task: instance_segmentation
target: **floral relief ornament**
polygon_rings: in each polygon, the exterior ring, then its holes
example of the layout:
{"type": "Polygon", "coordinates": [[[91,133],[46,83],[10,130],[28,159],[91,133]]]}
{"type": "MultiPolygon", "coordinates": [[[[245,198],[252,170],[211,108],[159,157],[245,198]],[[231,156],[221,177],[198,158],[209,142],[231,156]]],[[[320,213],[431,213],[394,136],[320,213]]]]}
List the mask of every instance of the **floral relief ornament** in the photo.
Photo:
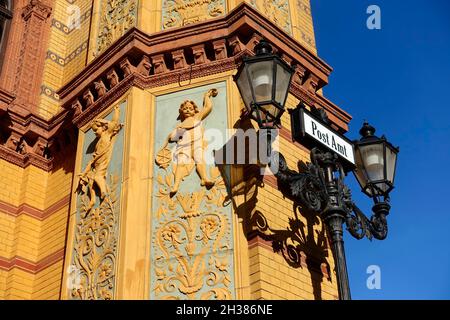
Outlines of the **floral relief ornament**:
{"type": "Polygon", "coordinates": [[[109,179],[107,179],[108,169],[117,135],[122,128],[122,124],[119,123],[120,109],[116,105],[111,122],[104,119],[97,119],[93,121],[92,128],[97,138],[93,154],[84,171],[80,175],[77,191],[79,195],[80,203],[78,207],[79,217],[75,229],[75,238],[73,258],[73,265],[77,270],[80,278],[79,285],[71,289],[71,298],[84,300],[93,299],[101,299],[108,300],[114,298],[114,288],[117,244],[119,225],[119,200],[118,196],[119,176],[114,173],[109,174],[109,179]],[[97,205],[97,197],[101,200],[97,205]]]}
{"type": "Polygon", "coordinates": [[[251,0],[250,4],[259,10],[268,18],[276,24],[285,30],[289,34],[292,32],[291,27],[291,22],[289,6],[289,0],[251,0]]]}
{"type": "Polygon", "coordinates": [[[223,15],[225,13],[224,0],[164,0],[163,7],[164,16],[163,17],[163,27],[166,28],[182,26],[205,20],[223,15]]]}
{"type": "Polygon", "coordinates": [[[97,52],[99,53],[103,51],[124,34],[136,24],[137,6],[137,0],[102,0],[102,7],[99,30],[99,33],[97,41],[97,52]]]}

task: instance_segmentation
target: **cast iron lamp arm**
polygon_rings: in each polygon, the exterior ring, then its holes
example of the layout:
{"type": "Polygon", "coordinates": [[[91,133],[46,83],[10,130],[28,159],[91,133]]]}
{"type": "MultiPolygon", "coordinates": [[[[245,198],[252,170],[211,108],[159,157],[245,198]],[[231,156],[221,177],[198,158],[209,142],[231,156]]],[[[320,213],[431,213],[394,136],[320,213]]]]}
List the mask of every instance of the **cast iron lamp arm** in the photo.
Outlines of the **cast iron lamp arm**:
{"type": "Polygon", "coordinates": [[[372,209],[374,213],[369,220],[365,214],[360,210],[354,202],[352,202],[352,206],[353,210],[349,213],[346,219],[346,223],[347,229],[351,235],[357,239],[362,239],[365,235],[370,241],[373,238],[380,240],[384,240],[387,236],[388,230],[388,226],[386,217],[389,212],[390,205],[386,202],[379,203],[374,205],[372,209]],[[377,205],[383,205],[383,208],[377,207],[377,205]]]}
{"type": "Polygon", "coordinates": [[[350,189],[344,182],[344,173],[343,169],[334,153],[328,152],[323,152],[315,148],[311,150],[311,162],[304,164],[299,169],[303,172],[297,172],[288,168],[285,158],[281,153],[273,152],[271,157],[272,161],[278,161],[278,170],[274,175],[288,194],[295,201],[304,207],[321,215],[327,212],[331,208],[331,202],[339,207],[345,215],[345,221],[347,229],[352,236],[359,240],[363,238],[383,240],[387,237],[388,228],[386,216],[390,213],[389,197],[381,201],[377,200],[372,209],[374,213],[369,220],[359,207],[352,201],[350,189]],[[325,174],[325,166],[332,166],[331,170],[338,173],[337,177],[328,182],[335,185],[336,190],[333,201],[330,200],[330,192],[328,191],[325,174]]]}

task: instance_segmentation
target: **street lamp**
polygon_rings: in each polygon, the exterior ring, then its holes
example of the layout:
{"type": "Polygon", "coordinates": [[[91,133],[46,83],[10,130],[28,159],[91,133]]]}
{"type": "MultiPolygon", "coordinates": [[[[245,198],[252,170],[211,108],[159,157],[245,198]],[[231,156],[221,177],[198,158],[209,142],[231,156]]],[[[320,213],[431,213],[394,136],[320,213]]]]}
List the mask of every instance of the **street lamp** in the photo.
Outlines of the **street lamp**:
{"type": "Polygon", "coordinates": [[[375,128],[365,122],[360,131],[362,138],[358,141],[354,141],[356,160],[356,168],[354,171],[355,176],[361,187],[363,192],[370,197],[378,196],[387,196],[389,192],[393,189],[393,185],[395,173],[397,154],[399,150],[391,145],[383,135],[380,139],[374,135],[375,128]]]}
{"type": "MultiPolygon", "coordinates": [[[[281,189],[300,206],[314,212],[320,216],[326,226],[331,240],[333,256],[335,261],[339,295],[340,300],[351,300],[343,239],[343,226],[344,222],[351,235],[358,239],[366,238],[386,239],[388,227],[386,217],[390,212],[389,193],[393,188],[397,156],[399,149],[392,146],[383,135],[380,139],[374,135],[375,129],[366,122],[360,130],[361,140],[352,142],[332,129],[324,111],[313,108],[309,112],[301,102],[296,109],[291,110],[291,131],[293,138],[311,149],[310,153],[311,163],[307,164],[304,172],[296,172],[288,168],[284,155],[277,152],[271,153],[271,161],[277,161],[278,165],[270,167],[279,168],[274,174],[281,189]],[[374,204],[372,208],[373,214],[369,220],[353,201],[350,190],[344,183],[344,178],[349,170],[352,170],[364,193],[373,199],[374,204]]],[[[272,54],[270,45],[264,40],[255,47],[256,57],[246,58],[235,77],[236,82],[249,114],[258,122],[260,128],[270,128],[277,124],[283,112],[293,70],[280,59],[272,54]],[[279,79],[284,79],[278,84],[279,79]],[[276,77],[280,73],[284,75],[276,77]]]]}
{"type": "Polygon", "coordinates": [[[258,122],[259,127],[264,129],[271,128],[278,124],[281,117],[284,112],[284,107],[289,89],[294,69],[281,59],[279,56],[272,54],[272,48],[270,44],[262,39],[255,47],[255,56],[248,57],[244,57],[243,61],[234,78],[244,102],[247,111],[252,118],[258,122]]]}

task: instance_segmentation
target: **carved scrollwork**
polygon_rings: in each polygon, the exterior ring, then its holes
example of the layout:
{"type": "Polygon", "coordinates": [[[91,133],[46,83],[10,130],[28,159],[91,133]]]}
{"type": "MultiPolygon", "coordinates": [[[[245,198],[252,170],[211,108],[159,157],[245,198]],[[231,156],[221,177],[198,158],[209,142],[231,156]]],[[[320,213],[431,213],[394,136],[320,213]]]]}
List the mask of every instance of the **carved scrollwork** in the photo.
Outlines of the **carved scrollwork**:
{"type": "Polygon", "coordinates": [[[79,285],[72,289],[71,294],[73,298],[82,300],[99,299],[109,300],[114,298],[114,286],[116,263],[116,252],[118,232],[118,218],[119,211],[118,204],[117,191],[119,179],[117,175],[110,175],[110,192],[103,202],[99,206],[92,210],[89,209],[89,198],[86,193],[82,194],[80,211],[81,217],[76,226],[74,253],[74,257],[73,262],[78,271],[78,275],[80,278],[79,285]]]}
{"type": "Polygon", "coordinates": [[[102,52],[107,48],[136,24],[137,16],[137,0],[103,0],[100,21],[99,33],[97,41],[97,52],[102,52]]]}
{"type": "Polygon", "coordinates": [[[372,236],[368,228],[369,224],[370,224],[367,218],[355,204],[352,211],[348,212],[346,219],[346,223],[347,229],[353,237],[357,239],[361,239],[365,236],[370,239],[372,239],[372,236]]]}
{"type": "Polygon", "coordinates": [[[225,12],[225,0],[164,0],[163,5],[163,26],[166,30],[168,28],[182,26],[205,20],[223,15],[225,12]]]}
{"type": "Polygon", "coordinates": [[[279,26],[283,29],[290,34],[292,33],[290,12],[289,5],[289,0],[251,0],[250,4],[259,10],[270,20],[279,26]]]}
{"type": "Polygon", "coordinates": [[[182,298],[193,299],[232,299],[230,268],[232,264],[232,257],[228,254],[231,248],[230,239],[231,232],[230,222],[221,209],[225,196],[225,186],[219,177],[220,173],[214,167],[209,174],[218,181],[211,190],[201,189],[197,191],[186,193],[178,192],[176,198],[170,196],[174,175],[169,169],[163,168],[157,178],[158,187],[156,216],[158,223],[155,234],[154,241],[155,256],[154,261],[155,283],[152,289],[153,296],[157,299],[179,299],[181,292],[182,298]]]}

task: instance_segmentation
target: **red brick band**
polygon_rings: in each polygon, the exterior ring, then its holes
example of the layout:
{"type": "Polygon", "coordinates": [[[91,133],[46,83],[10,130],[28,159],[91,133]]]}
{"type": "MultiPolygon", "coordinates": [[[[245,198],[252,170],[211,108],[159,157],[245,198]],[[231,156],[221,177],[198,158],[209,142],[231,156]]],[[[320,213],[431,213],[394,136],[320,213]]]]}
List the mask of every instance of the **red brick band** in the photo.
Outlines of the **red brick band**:
{"type": "Polygon", "coordinates": [[[12,216],[17,217],[23,214],[30,216],[41,221],[44,220],[52,215],[62,209],[69,204],[70,200],[70,195],[67,195],[58,201],[47,208],[43,210],[35,208],[34,207],[24,203],[19,206],[14,206],[5,202],[0,201],[0,211],[7,214],[12,216]]]}
{"type": "Polygon", "coordinates": [[[64,258],[65,249],[63,248],[56,252],[44,258],[37,262],[33,262],[27,259],[18,256],[8,259],[0,256],[0,270],[10,271],[14,268],[17,268],[32,274],[36,274],[60,261],[64,258]]]}

